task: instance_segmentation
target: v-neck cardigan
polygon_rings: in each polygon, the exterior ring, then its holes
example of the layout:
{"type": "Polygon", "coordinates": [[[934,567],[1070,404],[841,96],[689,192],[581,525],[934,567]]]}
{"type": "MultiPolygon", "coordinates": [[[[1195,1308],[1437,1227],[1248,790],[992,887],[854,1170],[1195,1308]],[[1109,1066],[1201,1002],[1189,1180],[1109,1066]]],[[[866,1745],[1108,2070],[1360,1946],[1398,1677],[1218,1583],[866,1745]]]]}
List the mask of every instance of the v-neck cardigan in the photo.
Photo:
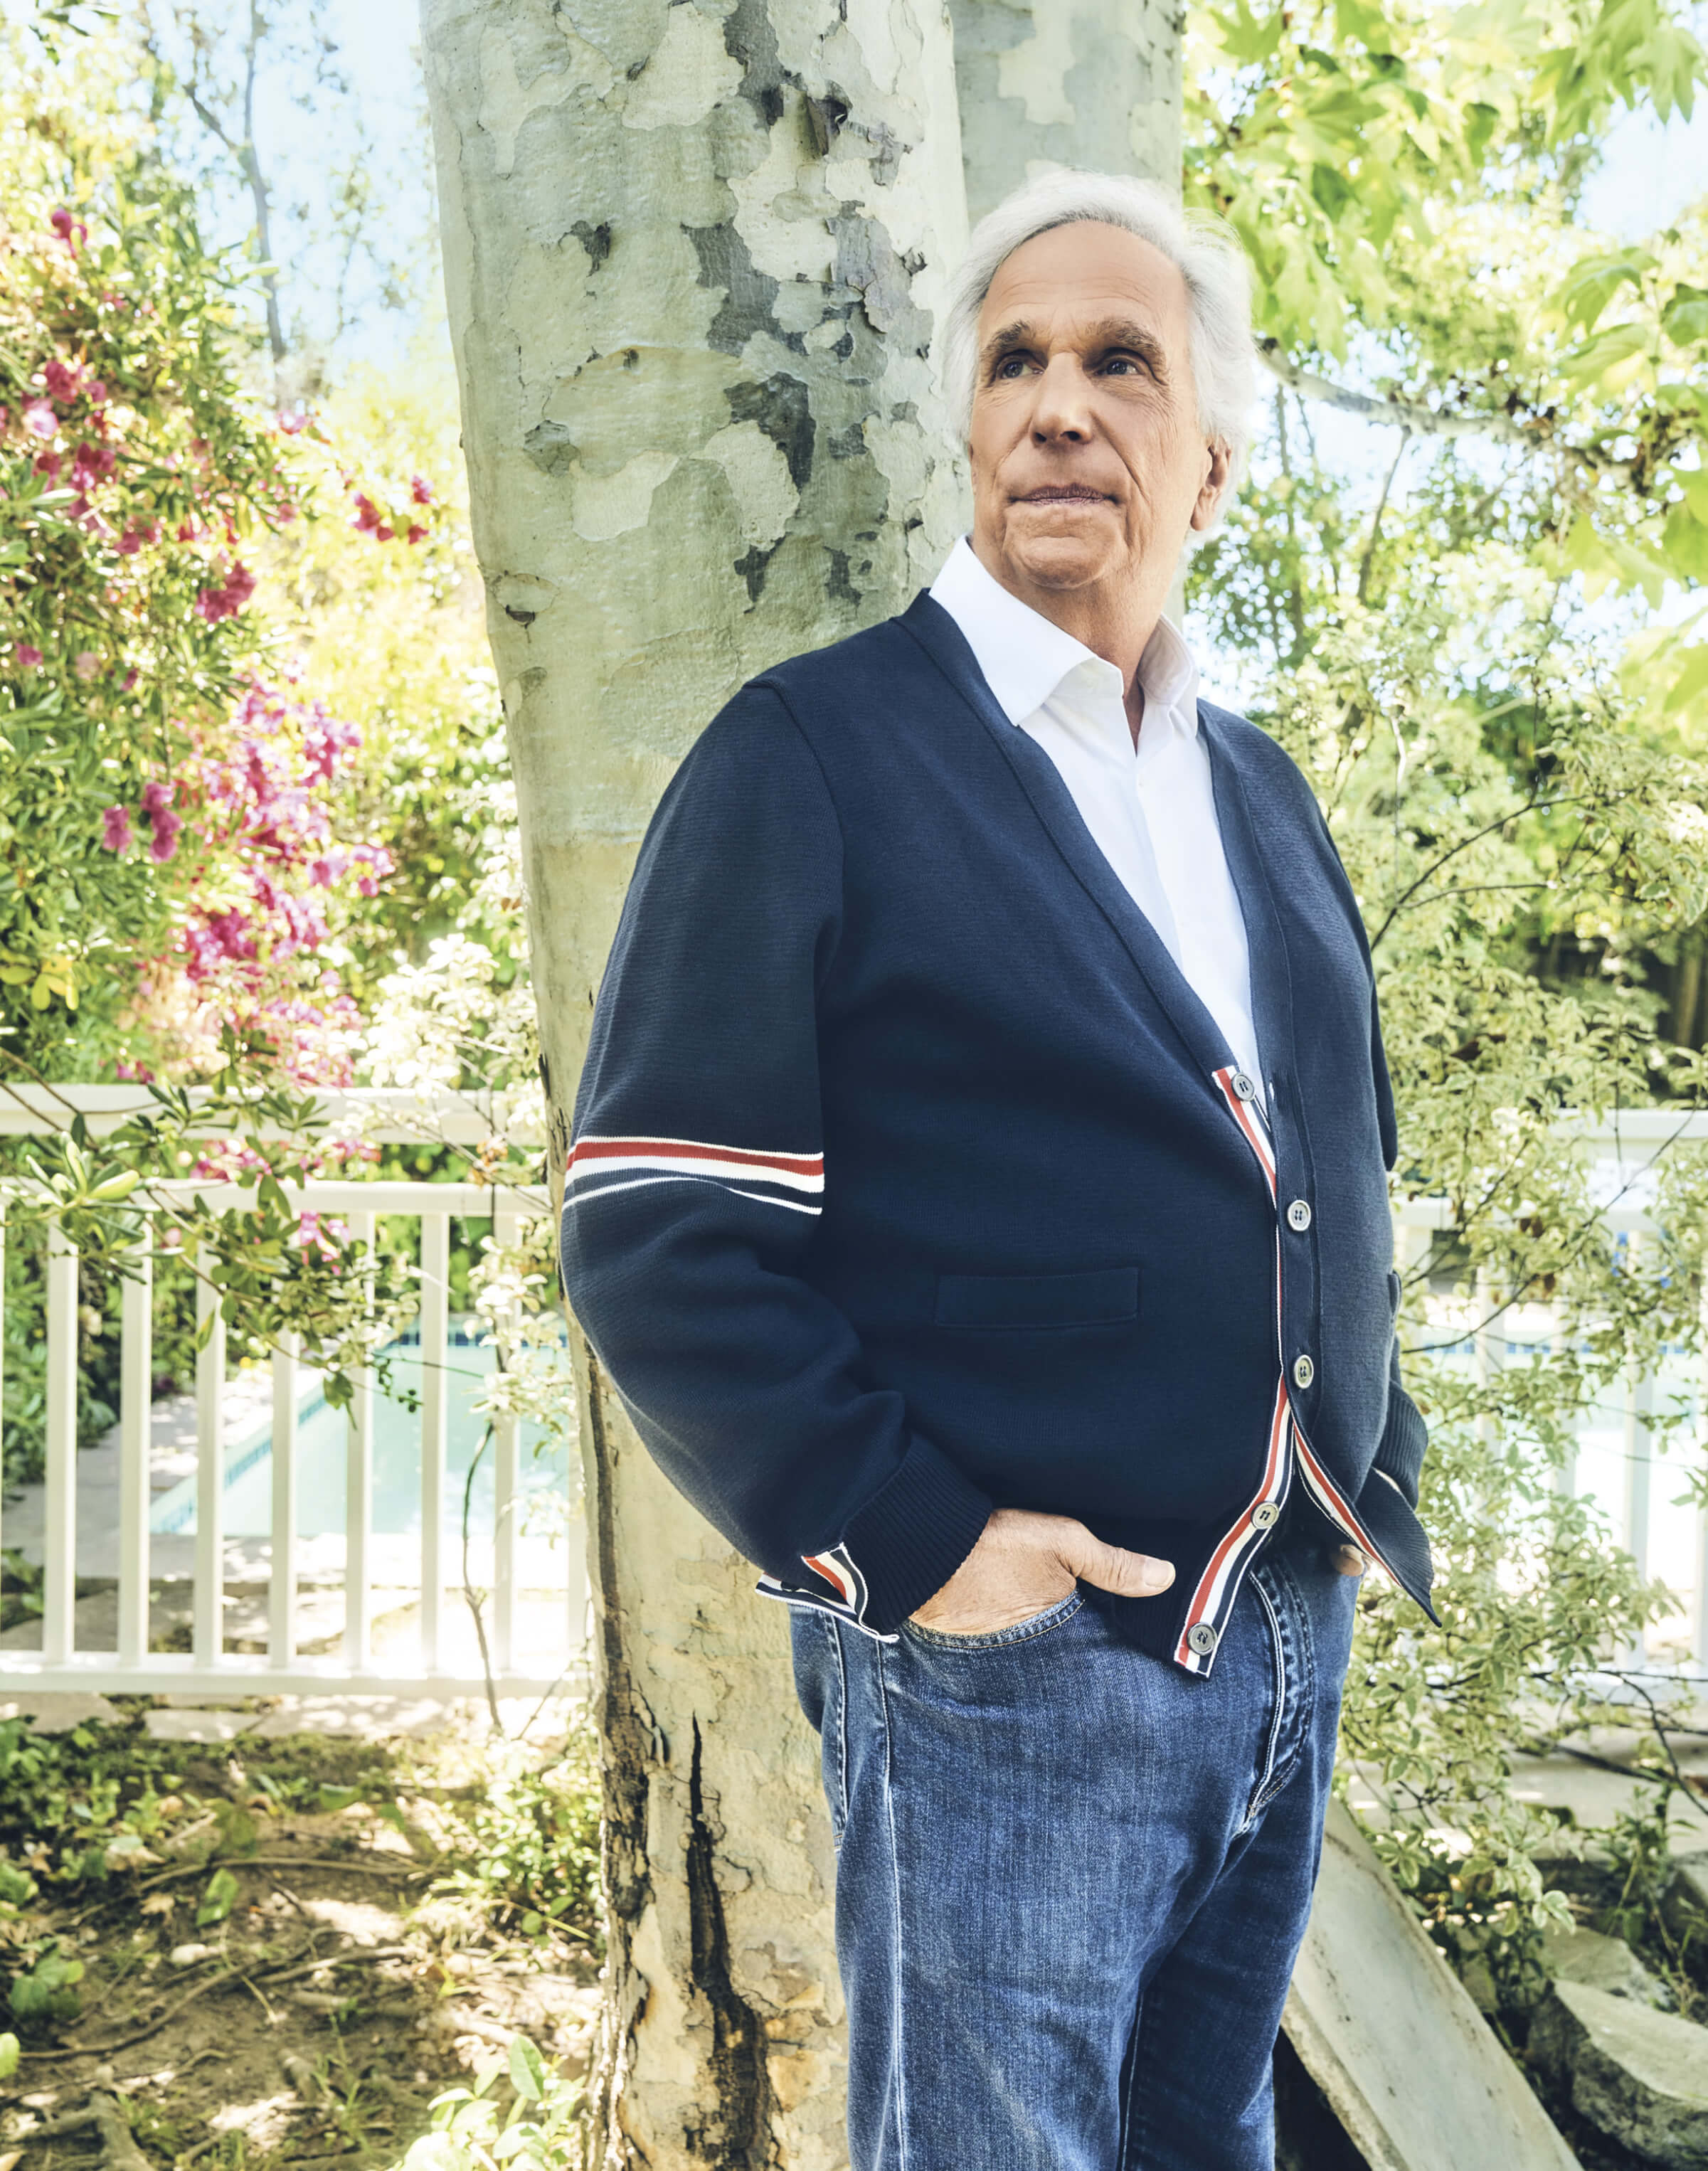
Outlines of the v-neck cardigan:
{"type": "Polygon", "coordinates": [[[678,1488],[764,1573],[761,1589],[887,1636],[950,1578],[997,1504],[1075,1515],[1106,1540],[1174,1561],[1172,1589],[1127,1607],[1143,1648],[1205,1673],[1248,1568],[1287,1521],[1356,1539],[1427,1609],[1432,1568],[1415,1510],[1426,1429],[1399,1380],[1387,1182],[1397,1144],[1368,946],[1355,902],[1309,784],[1266,733],[1201,700],[1223,847],[1247,928],[1262,1096],[1091,839],[1052,763],[1002,713],[950,614],[923,593],[902,615],[763,674],[736,694],[684,759],[647,831],[597,1000],[565,1176],[561,1259],[570,1301],[648,1448],[678,1488]]]}

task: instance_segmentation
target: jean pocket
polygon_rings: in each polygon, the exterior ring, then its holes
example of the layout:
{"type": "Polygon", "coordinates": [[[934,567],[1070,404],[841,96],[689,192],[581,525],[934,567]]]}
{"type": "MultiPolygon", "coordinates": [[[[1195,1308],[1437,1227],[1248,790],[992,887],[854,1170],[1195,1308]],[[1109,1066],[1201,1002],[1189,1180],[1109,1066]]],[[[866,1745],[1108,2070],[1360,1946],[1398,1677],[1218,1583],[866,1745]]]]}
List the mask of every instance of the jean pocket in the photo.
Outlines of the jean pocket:
{"type": "Polygon", "coordinates": [[[1068,1622],[1081,1608],[1084,1600],[1078,1589],[1041,1613],[1001,1629],[974,1634],[959,1634],[940,1631],[909,1620],[902,1624],[905,1637],[932,1648],[972,1653],[996,1649],[1032,1640],[1068,1622]]]}

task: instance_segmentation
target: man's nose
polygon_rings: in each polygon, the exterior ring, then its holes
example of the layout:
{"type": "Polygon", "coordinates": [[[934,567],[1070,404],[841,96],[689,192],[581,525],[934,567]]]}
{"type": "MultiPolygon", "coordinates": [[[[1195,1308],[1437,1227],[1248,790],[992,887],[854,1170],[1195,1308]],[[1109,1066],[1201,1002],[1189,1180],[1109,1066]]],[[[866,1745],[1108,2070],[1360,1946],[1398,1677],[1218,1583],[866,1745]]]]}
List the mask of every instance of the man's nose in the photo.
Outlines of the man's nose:
{"type": "Polygon", "coordinates": [[[1051,358],[1037,379],[1031,423],[1031,436],[1036,444],[1085,441],[1092,434],[1088,381],[1076,357],[1059,356],[1051,358]]]}

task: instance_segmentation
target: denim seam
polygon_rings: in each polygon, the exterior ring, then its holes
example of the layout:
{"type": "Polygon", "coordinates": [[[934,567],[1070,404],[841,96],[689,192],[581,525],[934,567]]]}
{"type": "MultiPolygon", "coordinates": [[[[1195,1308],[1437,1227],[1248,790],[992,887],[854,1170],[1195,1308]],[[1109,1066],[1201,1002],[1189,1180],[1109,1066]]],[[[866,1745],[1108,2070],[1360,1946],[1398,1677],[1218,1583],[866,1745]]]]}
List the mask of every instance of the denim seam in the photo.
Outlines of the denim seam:
{"type": "Polygon", "coordinates": [[[1129,2100],[1132,2114],[1128,2125],[1127,2152],[1118,2171],[1142,2171],[1148,2152],[1140,2146],[1146,2137],[1148,2097],[1141,2081],[1146,2061],[1145,2041],[1148,2000],[1142,1990],[1138,2015],[1132,2070],[1129,2083],[1129,2100]]]}
{"type": "Polygon", "coordinates": [[[1251,1578],[1251,1585],[1265,1611],[1271,1634],[1274,1662],[1275,1707],[1266,1744],[1264,1764],[1253,1788],[1240,1831],[1248,1830],[1278,1788],[1274,1782],[1276,1761],[1288,1713],[1288,1678],[1286,1659],[1286,1642],[1277,1610],[1267,1590],[1261,1570],[1251,1578]]]}
{"type": "Polygon", "coordinates": [[[1132,2153],[1134,2102],[1140,2056],[1140,2040],[1145,1992],[1141,1989],[1132,2028],[1132,2056],[1127,2072],[1126,2086],[1120,2108],[1120,2128],[1116,2171],[1126,2171],[1137,2162],[1132,2153]]]}
{"type": "Polygon", "coordinates": [[[1083,1595],[1076,1593],[1030,1621],[1016,1624],[1014,1628],[973,1637],[959,1637],[938,1632],[913,1622],[904,1624],[904,1632],[909,1639],[934,1648],[973,1653],[1012,1648],[1048,1633],[1073,1618],[1084,1604],[1083,1595]]]}
{"type": "Polygon", "coordinates": [[[848,1766],[848,1732],[849,1704],[845,1662],[838,1626],[833,1617],[821,1616],[836,1659],[838,1702],[838,1813],[834,1820],[837,1826],[835,1836],[838,1853],[845,1833],[849,1811],[848,1766]]]}
{"type": "Polygon", "coordinates": [[[1274,1778],[1260,1807],[1265,1807],[1283,1789],[1299,1765],[1310,1737],[1316,1702],[1314,1642],[1310,1632],[1309,1611],[1296,1580],[1282,1559],[1273,1563],[1277,1578],[1284,1578],[1291,1599],[1289,1616],[1295,1632],[1297,1737],[1292,1751],[1274,1778]]]}
{"type": "Polygon", "coordinates": [[[885,1814],[889,1841],[894,1919],[891,2031],[898,2171],[907,2171],[908,2156],[904,2028],[903,2024],[902,1906],[900,1888],[900,1854],[896,1830],[894,1801],[893,1735],[889,1717],[885,1650],[880,1646],[875,1652],[878,1696],[884,1730],[885,1814]]]}

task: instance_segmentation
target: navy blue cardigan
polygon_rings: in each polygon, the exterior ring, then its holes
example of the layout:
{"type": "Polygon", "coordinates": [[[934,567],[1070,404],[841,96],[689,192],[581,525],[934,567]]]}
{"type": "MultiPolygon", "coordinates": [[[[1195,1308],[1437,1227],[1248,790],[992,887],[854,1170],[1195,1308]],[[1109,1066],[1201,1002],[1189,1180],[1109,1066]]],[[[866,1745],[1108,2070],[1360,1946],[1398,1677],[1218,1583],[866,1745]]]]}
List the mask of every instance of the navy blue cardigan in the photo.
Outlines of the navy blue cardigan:
{"type": "Polygon", "coordinates": [[[1368,949],[1356,904],[1309,785],[1273,741],[1237,716],[1200,705],[1223,844],[1247,928],[1264,1100],[1090,836],[1049,757],[1001,712],[953,619],[925,595],[900,617],[767,673],[737,693],[683,762],[646,834],[600,994],[577,1106],[561,1239],[565,1281],[577,1316],[662,1469],[783,1595],[887,1634],[950,1578],[996,1504],[1077,1515],[1104,1538],[1174,1560],[1173,1589],[1132,1608],[1139,1640],[1191,1670],[1207,1671],[1234,1595],[1285,1508],[1363,1544],[1427,1607],[1431,1563],[1414,1508],[1426,1432],[1398,1380],[1387,1185],[1396,1142],[1368,949]]]}

